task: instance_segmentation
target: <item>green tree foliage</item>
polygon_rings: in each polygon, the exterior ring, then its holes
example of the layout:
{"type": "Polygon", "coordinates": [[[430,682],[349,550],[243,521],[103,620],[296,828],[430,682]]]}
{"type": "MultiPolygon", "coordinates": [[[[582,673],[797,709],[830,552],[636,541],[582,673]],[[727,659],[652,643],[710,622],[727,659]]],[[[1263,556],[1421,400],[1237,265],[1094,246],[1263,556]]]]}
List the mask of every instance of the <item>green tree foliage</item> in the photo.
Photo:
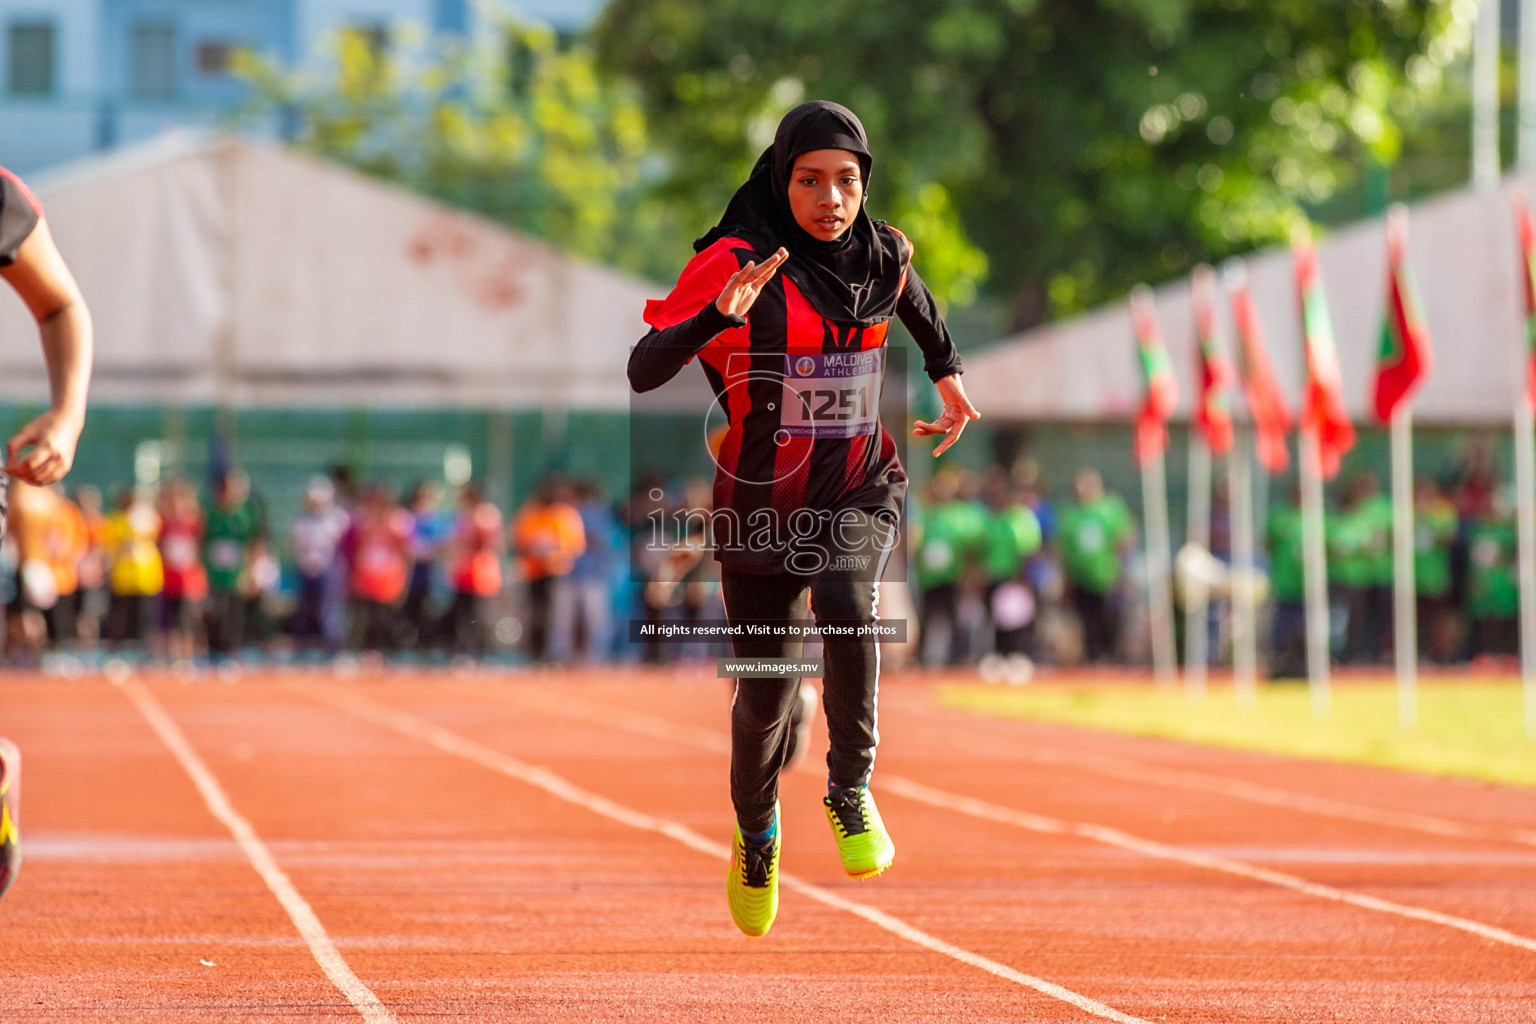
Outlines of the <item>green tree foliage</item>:
{"type": "Polygon", "coordinates": [[[584,256],[643,272],[658,270],[654,252],[668,222],[648,195],[642,173],[648,145],[645,115],[633,90],[599,75],[591,51],[580,44],[561,46],[548,28],[508,20],[503,26],[504,46],[470,50],[456,45],[430,52],[403,39],[388,49],[360,33],[340,32],[317,67],[288,70],[251,54],[242,54],[237,70],[254,88],[242,117],[280,117],[296,128],[294,142],[307,151],[494,218],[584,256]]]}
{"type": "Polygon", "coordinates": [[[1115,296],[1137,280],[1157,280],[1288,235],[1303,211],[1354,185],[1368,160],[1390,166],[1400,151],[1399,115],[1437,92],[1443,72],[1467,47],[1476,0],[776,0],[613,0],[597,32],[603,66],[636,80],[671,163],[667,194],[702,226],[745,171],[784,110],[807,95],[844,101],[865,120],[877,153],[874,210],[916,235],[920,268],[947,296],[964,301],[988,265],[991,291],[1008,305],[1017,328],[1115,296]]]}

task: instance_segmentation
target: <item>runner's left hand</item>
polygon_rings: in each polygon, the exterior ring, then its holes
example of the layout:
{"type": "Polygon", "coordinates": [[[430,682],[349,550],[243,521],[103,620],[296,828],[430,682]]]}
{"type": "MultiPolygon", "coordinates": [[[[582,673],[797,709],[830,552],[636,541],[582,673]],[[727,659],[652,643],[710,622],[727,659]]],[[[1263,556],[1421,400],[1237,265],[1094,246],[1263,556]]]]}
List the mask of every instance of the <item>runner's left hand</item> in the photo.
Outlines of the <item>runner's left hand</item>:
{"type": "Polygon", "coordinates": [[[936,382],[944,407],[943,414],[931,423],[920,420],[915,421],[913,435],[919,437],[941,434],[945,435],[932,454],[936,457],[942,454],[960,438],[968,421],[980,418],[980,414],[966,397],[959,374],[953,374],[936,382]]]}
{"type": "Polygon", "coordinates": [[[64,415],[56,410],[49,410],[23,427],[7,444],[5,472],[26,482],[39,486],[46,486],[63,478],[71,468],[82,425],[78,417],[64,415]]]}

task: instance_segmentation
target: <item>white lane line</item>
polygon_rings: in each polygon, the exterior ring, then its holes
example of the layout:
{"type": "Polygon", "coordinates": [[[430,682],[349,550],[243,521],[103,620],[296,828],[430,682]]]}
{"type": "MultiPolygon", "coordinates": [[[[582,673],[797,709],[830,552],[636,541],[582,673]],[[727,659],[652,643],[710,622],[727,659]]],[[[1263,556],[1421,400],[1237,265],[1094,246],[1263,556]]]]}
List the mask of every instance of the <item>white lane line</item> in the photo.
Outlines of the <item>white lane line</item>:
{"type": "MultiPolygon", "coordinates": [[[[732,853],[725,844],[712,841],[682,824],[632,809],[578,786],[540,766],[531,765],[419,717],[350,692],[322,684],[295,688],[345,711],[542,790],[562,800],[635,829],[661,834],[697,852],[728,861],[732,853]]],[[[1088,997],[947,942],[882,911],[846,898],[787,873],[781,873],[781,885],[824,905],[847,912],[916,945],[1073,1006],[1093,1016],[1121,1024],[1151,1024],[1146,1019],[1131,1016],[1088,997]]]]}
{"type": "MultiPolygon", "coordinates": [[[[1460,930],[1489,940],[1536,953],[1536,939],[1466,918],[1341,889],[1233,859],[1163,844],[1098,824],[1069,822],[998,805],[931,787],[887,772],[880,775],[880,789],[944,810],[1023,828],[1040,834],[1071,835],[1158,859],[1178,862],[1280,887],[1329,901],[1460,930]]],[[[680,724],[640,712],[622,711],[584,700],[582,708],[564,694],[560,705],[522,693],[516,699],[568,716],[654,738],[690,744],[714,752],[729,752],[729,737],[725,733],[680,724]]]]}
{"type": "Polygon", "coordinates": [[[1114,828],[1090,823],[1073,823],[1050,819],[950,793],[908,780],[887,775],[882,777],[882,789],[931,806],[956,810],[968,815],[1044,833],[1073,835],[1155,858],[1182,863],[1269,884],[1333,902],[1448,927],[1531,952],[1536,952],[1536,940],[1501,928],[1454,915],[1337,888],[1224,857],[1189,850],[1141,838],[1114,828]]]}
{"type": "Polygon", "coordinates": [[[1009,756],[1054,767],[1086,771],[1126,781],[1155,784],[1197,792],[1220,795],[1269,806],[1367,824],[1386,826],[1452,838],[1501,841],[1536,846],[1536,831],[1470,823],[1429,815],[1383,809],[1191,770],[1171,768],[1159,764],[1091,754],[1071,755],[1037,750],[1013,750],[1009,756]]]}
{"type": "MultiPolygon", "coordinates": [[[[1020,749],[1009,754],[1020,759],[1059,768],[1080,770],[1126,781],[1186,789],[1321,816],[1460,839],[1509,842],[1536,847],[1536,830],[1510,830],[1427,815],[1376,808],[1216,775],[1100,755],[1071,755],[1020,749]]],[[[628,725],[603,711],[582,712],[566,702],[563,693],[558,703],[519,689],[516,699],[556,712],[602,724],[614,725],[654,738],[682,742],[713,751],[729,753],[729,737],[723,733],[625,710],[622,714],[628,725]]]]}
{"type": "Polygon", "coordinates": [[[157,699],[140,683],[129,681],[118,684],[190,777],[214,818],[224,824],[292,921],[324,974],[369,1024],[396,1024],[396,1018],[349,967],[309,904],[301,896],[247,819],[235,810],[223,788],[157,699]]]}

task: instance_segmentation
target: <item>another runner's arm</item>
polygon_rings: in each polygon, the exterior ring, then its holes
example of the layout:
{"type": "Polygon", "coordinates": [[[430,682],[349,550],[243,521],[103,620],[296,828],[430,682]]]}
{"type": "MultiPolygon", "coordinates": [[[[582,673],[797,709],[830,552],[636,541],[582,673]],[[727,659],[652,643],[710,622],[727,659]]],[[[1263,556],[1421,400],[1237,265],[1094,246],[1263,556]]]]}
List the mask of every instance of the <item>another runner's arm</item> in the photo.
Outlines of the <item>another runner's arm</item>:
{"type": "Polygon", "coordinates": [[[652,329],[633,349],[628,365],[628,378],[634,391],[642,393],[658,388],[674,377],[701,350],[723,332],[747,324],[746,317],[722,314],[714,303],[708,303],[695,317],[661,330],[652,329]]]}
{"type": "Polygon", "coordinates": [[[78,286],[59,253],[37,201],[10,174],[0,172],[0,275],[15,289],[38,324],[50,384],[51,408],[19,431],[6,446],[6,471],[36,485],[45,485],[61,479],[71,467],[79,434],[83,428],[92,359],[93,331],[89,313],[78,286]]]}
{"type": "Polygon", "coordinates": [[[924,354],[924,372],[935,382],[963,371],[960,356],[931,294],[918,275],[915,267],[908,267],[905,287],[897,305],[897,315],[924,354]]]}

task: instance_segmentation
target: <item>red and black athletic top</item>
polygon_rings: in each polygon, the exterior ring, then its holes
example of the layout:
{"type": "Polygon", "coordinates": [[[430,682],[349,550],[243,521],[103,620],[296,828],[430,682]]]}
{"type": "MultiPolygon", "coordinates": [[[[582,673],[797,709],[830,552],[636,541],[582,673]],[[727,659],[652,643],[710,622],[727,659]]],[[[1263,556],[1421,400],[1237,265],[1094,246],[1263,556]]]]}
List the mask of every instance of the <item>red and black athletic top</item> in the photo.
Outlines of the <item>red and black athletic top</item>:
{"type": "Polygon", "coordinates": [[[20,246],[31,234],[42,216],[41,204],[20,178],[5,168],[0,166],[0,266],[8,266],[15,262],[20,246]]]}
{"type": "MultiPolygon", "coordinates": [[[[878,410],[887,350],[888,320],[865,326],[842,325],[823,318],[786,275],[778,272],[764,287],[746,318],[725,316],[714,305],[729,277],[748,262],[766,259],[741,238],[724,237],[695,255],[666,299],[648,302],[644,318],[653,329],[632,352],[628,378],[638,393],[660,387],[697,355],[727,422],[716,460],[714,510],[729,509],[749,532],[753,513],[768,509],[781,525],[798,509],[837,512],[848,508],[899,515],[908,482],[893,439],[879,422],[878,410]]],[[[925,372],[934,381],[961,371],[960,359],[932,297],[911,266],[912,244],[899,235],[906,256],[896,314],[923,350],[925,372]]],[[[736,571],[774,572],[782,570],[782,555],[752,543],[745,552],[720,544],[715,557],[736,571]]]]}

